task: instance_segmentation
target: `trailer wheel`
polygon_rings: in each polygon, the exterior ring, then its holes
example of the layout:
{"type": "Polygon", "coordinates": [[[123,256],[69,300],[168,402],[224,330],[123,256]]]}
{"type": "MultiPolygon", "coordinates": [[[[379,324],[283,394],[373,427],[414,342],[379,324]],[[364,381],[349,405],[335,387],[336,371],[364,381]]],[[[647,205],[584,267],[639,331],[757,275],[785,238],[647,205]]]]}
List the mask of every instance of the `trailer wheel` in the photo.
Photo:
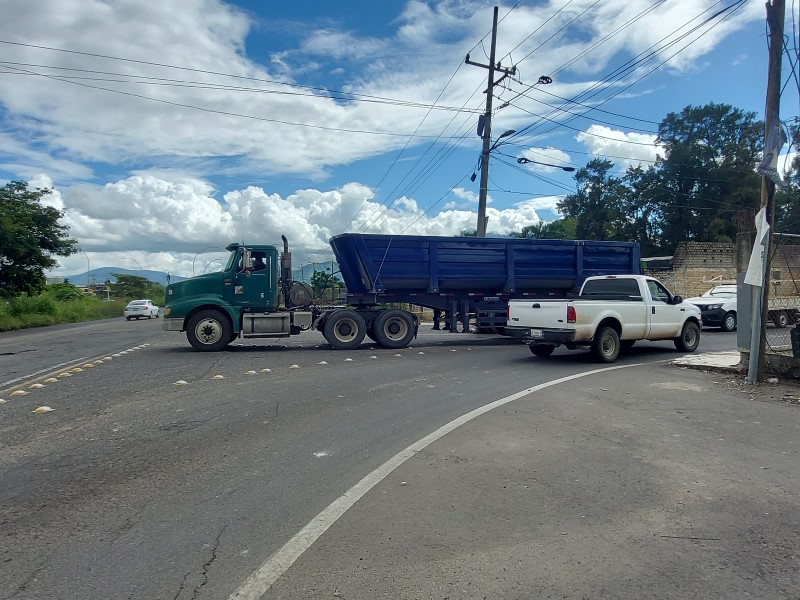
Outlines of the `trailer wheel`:
{"type": "Polygon", "coordinates": [[[376,340],[379,344],[387,348],[395,349],[404,348],[410,343],[414,336],[415,330],[414,318],[406,312],[401,310],[391,309],[383,312],[377,317],[375,321],[374,332],[376,340]]]}
{"type": "Polygon", "coordinates": [[[355,311],[342,309],[334,312],[326,319],[323,330],[323,334],[326,340],[335,349],[339,349],[343,350],[355,348],[361,344],[366,334],[366,325],[362,316],[355,311]]]}
{"type": "Polygon", "coordinates": [[[601,327],[595,334],[591,349],[594,358],[599,362],[611,363],[617,359],[620,351],[620,341],[616,330],[610,327],[601,327]]]}
{"type": "Polygon", "coordinates": [[[188,342],[197,350],[211,352],[222,350],[229,344],[232,339],[233,328],[228,316],[216,310],[203,310],[192,316],[189,320],[186,331],[188,342]]]}
{"type": "Polygon", "coordinates": [[[700,328],[695,322],[687,321],[684,325],[680,336],[674,339],[674,342],[676,349],[682,352],[694,352],[698,346],[700,341],[700,328]]]}
{"type": "Polygon", "coordinates": [[[773,314],[772,318],[775,328],[784,328],[788,326],[789,322],[789,317],[785,311],[779,311],[773,314]]]}
{"type": "Polygon", "coordinates": [[[531,353],[538,357],[549,357],[554,351],[556,347],[552,345],[538,344],[534,344],[532,343],[528,346],[531,353]]]}

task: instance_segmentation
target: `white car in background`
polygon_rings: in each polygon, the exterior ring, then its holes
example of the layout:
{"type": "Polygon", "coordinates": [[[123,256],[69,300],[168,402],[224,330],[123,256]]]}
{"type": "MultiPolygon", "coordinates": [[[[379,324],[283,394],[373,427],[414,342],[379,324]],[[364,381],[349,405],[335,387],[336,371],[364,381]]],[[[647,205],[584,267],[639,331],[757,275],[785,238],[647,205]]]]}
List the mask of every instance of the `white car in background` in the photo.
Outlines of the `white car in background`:
{"type": "Polygon", "coordinates": [[[147,298],[142,300],[134,300],[129,303],[124,310],[124,315],[127,320],[145,318],[159,318],[159,307],[147,298]]]}
{"type": "Polygon", "coordinates": [[[737,286],[731,284],[715,286],[698,297],[686,299],[685,301],[698,307],[701,311],[702,323],[704,327],[720,327],[723,331],[730,332],[736,330],[737,326],[737,286]]]}

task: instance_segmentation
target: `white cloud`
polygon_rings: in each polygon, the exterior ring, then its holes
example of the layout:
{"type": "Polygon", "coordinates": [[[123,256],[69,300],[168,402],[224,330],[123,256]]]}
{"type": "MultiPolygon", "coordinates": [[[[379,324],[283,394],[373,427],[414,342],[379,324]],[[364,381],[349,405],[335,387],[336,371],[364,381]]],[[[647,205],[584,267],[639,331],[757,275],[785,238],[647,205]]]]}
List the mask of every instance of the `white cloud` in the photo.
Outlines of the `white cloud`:
{"type": "MultiPolygon", "coordinates": [[[[353,75],[343,86],[347,91],[431,103],[437,97],[464,48],[487,33],[486,4],[481,2],[407,2],[392,34],[384,38],[364,36],[326,24],[324,28],[309,27],[295,48],[277,52],[261,65],[246,54],[252,23],[249,14],[219,0],[163,0],[142,11],[137,5],[96,0],[6,0],[0,39],[20,40],[32,46],[4,45],[4,60],[46,67],[10,66],[20,74],[4,76],[16,84],[0,86],[0,99],[13,123],[11,144],[21,145],[34,138],[41,147],[25,161],[63,181],[89,177],[77,167],[84,162],[178,164],[200,175],[220,172],[216,159],[227,159],[226,172],[297,173],[324,177],[329,168],[402,147],[408,138],[337,132],[333,128],[410,134],[421,123],[422,109],[375,103],[345,103],[265,81],[291,81],[305,72],[319,70],[325,61],[353,75]],[[72,84],[52,78],[73,74],[68,67],[118,73],[105,79],[117,80],[132,75],[137,83],[75,80],[72,84]],[[145,76],[245,87],[252,91],[159,85],[145,76]],[[92,56],[42,50],[33,44],[131,60],[124,62],[92,56]],[[185,66],[193,70],[170,69],[145,62],[185,66]],[[61,161],[62,173],[44,162],[61,161]],[[230,74],[243,80],[213,75],[209,72],[230,74]]],[[[571,64],[574,73],[601,73],[621,51],[636,55],[713,4],[712,0],[664,3],[618,35],[602,38],[651,4],[643,0],[606,0],[599,6],[577,0],[555,15],[551,5],[519,6],[504,22],[497,55],[509,52],[518,60],[536,50],[536,71],[552,72],[600,40],[587,57],[571,64]],[[556,32],[556,38],[540,48],[541,40],[556,32]],[[539,35],[528,35],[550,18],[539,35]]],[[[696,34],[697,40],[668,65],[682,70],[757,13],[749,7],[715,29],[696,34]]],[[[459,106],[479,89],[485,76],[481,69],[460,68],[438,104],[459,106]]],[[[450,120],[451,113],[432,111],[418,133],[436,136],[450,120]]],[[[6,165],[23,174],[30,169],[16,160],[6,160],[6,165]]],[[[529,114],[507,112],[509,121],[529,122],[529,114]]]]}
{"type": "MultiPolygon", "coordinates": [[[[229,192],[219,201],[209,183],[196,179],[167,181],[148,175],[138,175],[103,186],[83,184],[62,190],[55,189],[47,202],[65,212],[63,221],[95,267],[111,265],[126,266],[116,260],[134,259],[145,269],[168,271],[181,275],[191,275],[193,257],[207,247],[223,248],[232,241],[280,244],[281,234],[288,238],[296,262],[330,259],[329,238],[346,230],[354,232],[430,235],[455,235],[475,227],[476,211],[448,207],[438,213],[426,214],[414,199],[403,197],[388,208],[372,200],[372,189],[358,183],[350,183],[333,190],[302,189],[285,197],[254,187],[229,192]]],[[[550,208],[553,202],[539,197],[503,210],[487,207],[488,234],[503,235],[539,221],[536,208],[550,208]]],[[[59,259],[60,267],[53,272],[62,275],[83,271],[85,256],[77,255],[59,259]]],[[[31,184],[46,188],[51,182],[45,175],[32,180],[31,184]]],[[[199,261],[219,257],[219,252],[206,251],[199,261]]],[[[469,197],[472,193],[461,189],[460,196],[469,197]]]]}
{"type": "Polygon", "coordinates": [[[656,135],[632,132],[628,133],[601,125],[591,125],[587,130],[578,134],[575,139],[588,147],[591,153],[598,156],[607,157],[616,164],[624,168],[641,164],[641,161],[654,161],[659,150],[655,143],[656,135]]]}

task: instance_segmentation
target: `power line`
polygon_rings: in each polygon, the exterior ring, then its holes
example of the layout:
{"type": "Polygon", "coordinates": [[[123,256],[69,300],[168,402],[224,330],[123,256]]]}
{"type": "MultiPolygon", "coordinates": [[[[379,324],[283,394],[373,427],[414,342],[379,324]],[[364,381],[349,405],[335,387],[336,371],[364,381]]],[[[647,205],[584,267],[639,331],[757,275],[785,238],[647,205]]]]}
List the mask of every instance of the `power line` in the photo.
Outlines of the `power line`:
{"type": "MultiPolygon", "coordinates": [[[[163,104],[196,110],[209,113],[248,119],[257,121],[266,122],[338,132],[377,135],[392,137],[408,137],[409,134],[331,127],[305,123],[292,122],[214,109],[166,100],[129,92],[77,82],[55,76],[43,74],[36,74],[42,77],[86,88],[95,89],[163,104]]],[[[416,137],[440,139],[442,136],[424,135],[420,135],[416,137]]],[[[16,69],[24,72],[24,69],[16,69]]]]}
{"type": "MultiPolygon", "coordinates": [[[[0,65],[8,65],[10,69],[13,65],[66,71],[72,71],[91,74],[110,75],[125,79],[115,79],[96,77],[83,77],[68,75],[52,75],[52,77],[66,81],[98,81],[142,85],[158,85],[166,87],[177,87],[205,89],[223,91],[233,91],[263,94],[305,97],[314,99],[335,100],[393,105],[412,108],[423,108],[447,111],[460,112],[478,113],[480,109],[469,109],[388,98],[376,96],[356,95],[343,92],[331,92],[339,95],[333,95],[325,96],[317,94],[265,89],[186,80],[182,80],[141,75],[131,75],[120,73],[63,67],[7,61],[0,61],[0,65]]],[[[17,74],[29,76],[46,76],[46,73],[29,71],[17,74]]]]}

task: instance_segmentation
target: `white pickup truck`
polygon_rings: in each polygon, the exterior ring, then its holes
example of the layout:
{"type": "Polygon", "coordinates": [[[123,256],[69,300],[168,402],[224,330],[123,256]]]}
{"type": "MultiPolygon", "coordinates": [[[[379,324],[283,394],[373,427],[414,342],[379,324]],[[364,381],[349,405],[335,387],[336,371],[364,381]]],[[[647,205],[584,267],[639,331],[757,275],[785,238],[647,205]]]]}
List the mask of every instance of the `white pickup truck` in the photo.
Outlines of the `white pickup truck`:
{"type": "Polygon", "coordinates": [[[662,283],[651,277],[635,275],[594,276],[586,279],[578,296],[570,299],[519,299],[509,301],[506,331],[508,335],[525,340],[534,356],[547,357],[561,344],[570,349],[589,347],[597,361],[610,363],[616,360],[621,348],[628,348],[638,340],[673,340],[676,348],[684,352],[693,352],[699,344],[702,321],[700,309],[671,294],[662,283]]]}

